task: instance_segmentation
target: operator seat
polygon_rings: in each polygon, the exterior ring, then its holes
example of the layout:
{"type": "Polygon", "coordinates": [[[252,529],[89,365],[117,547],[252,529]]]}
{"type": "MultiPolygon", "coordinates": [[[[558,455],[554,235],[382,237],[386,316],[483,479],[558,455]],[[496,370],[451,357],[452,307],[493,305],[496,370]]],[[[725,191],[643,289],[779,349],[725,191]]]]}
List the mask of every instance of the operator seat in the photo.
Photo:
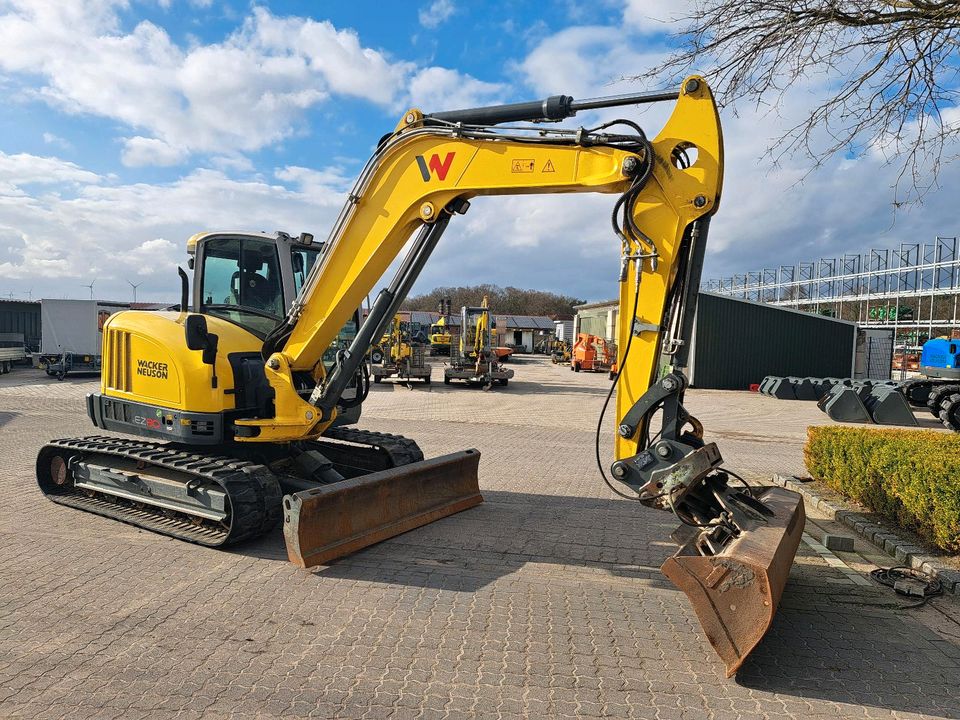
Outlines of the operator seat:
{"type": "Polygon", "coordinates": [[[242,298],[242,305],[278,315],[282,315],[282,299],[280,295],[280,289],[275,280],[253,271],[243,271],[240,276],[240,298],[237,298],[237,305],[242,298]]]}

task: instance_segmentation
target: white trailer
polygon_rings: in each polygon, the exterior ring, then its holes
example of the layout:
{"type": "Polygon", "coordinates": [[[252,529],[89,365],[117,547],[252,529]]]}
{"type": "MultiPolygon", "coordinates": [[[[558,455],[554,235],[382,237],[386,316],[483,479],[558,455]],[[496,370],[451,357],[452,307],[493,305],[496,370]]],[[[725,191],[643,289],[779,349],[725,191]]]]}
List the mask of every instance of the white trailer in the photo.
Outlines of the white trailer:
{"type": "Polygon", "coordinates": [[[10,372],[14,363],[21,362],[29,358],[29,354],[26,350],[25,346],[24,335],[19,333],[0,333],[0,374],[5,374],[10,372]]]}
{"type": "Polygon", "coordinates": [[[99,372],[101,365],[103,326],[109,315],[129,308],[129,304],[87,300],[71,300],[41,299],[41,350],[40,363],[47,373],[63,379],[70,371],[99,372]]]}

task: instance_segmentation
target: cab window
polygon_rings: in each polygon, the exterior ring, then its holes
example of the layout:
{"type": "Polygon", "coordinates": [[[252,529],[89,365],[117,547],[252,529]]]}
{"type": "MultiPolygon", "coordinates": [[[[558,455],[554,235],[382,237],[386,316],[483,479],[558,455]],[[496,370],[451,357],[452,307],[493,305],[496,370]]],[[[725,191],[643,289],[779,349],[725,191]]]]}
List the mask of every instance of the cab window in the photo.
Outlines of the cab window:
{"type": "Polygon", "coordinates": [[[260,336],[265,336],[283,316],[285,311],[276,247],[273,243],[249,238],[216,238],[207,242],[204,249],[204,262],[201,283],[202,311],[217,315],[246,328],[260,336]]]}
{"type": "Polygon", "coordinates": [[[298,296],[304,284],[319,256],[319,250],[313,247],[300,245],[291,247],[291,258],[295,288],[295,292],[298,296]]]}

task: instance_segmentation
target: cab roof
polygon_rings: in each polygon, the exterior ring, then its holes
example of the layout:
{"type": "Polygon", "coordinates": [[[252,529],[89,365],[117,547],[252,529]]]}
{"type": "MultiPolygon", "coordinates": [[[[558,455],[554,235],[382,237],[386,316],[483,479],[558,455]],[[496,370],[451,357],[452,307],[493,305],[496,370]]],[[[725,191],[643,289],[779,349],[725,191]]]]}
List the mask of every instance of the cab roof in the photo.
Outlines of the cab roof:
{"type": "Polygon", "coordinates": [[[190,254],[195,254],[197,245],[201,242],[214,237],[250,237],[274,241],[278,239],[279,233],[273,233],[242,231],[206,231],[197,233],[190,237],[187,241],[187,252],[190,254]]]}

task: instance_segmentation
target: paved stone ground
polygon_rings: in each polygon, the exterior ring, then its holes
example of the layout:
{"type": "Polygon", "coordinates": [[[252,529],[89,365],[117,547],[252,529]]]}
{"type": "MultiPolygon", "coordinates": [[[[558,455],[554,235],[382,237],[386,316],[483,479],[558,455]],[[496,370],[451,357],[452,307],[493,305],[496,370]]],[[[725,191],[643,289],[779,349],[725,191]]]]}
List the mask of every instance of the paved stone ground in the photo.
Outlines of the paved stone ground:
{"type": "MultiPolygon", "coordinates": [[[[81,399],[95,384],[78,378],[58,383],[27,369],[0,378],[0,450],[6,470],[0,478],[0,717],[188,718],[195,717],[576,717],[711,718],[960,717],[960,612],[955,598],[942,598],[919,610],[900,610],[895,596],[865,580],[865,572],[893,560],[858,542],[857,553],[839,553],[839,568],[803,543],[773,627],[735,679],[727,680],[682,596],[659,574],[658,566],[673,550],[671,517],[610,495],[593,468],[593,427],[608,384],[604,375],[573,374],[542,361],[517,363],[511,387],[487,393],[466,389],[375,386],[360,426],[417,437],[428,456],[469,446],[479,447],[485,504],[309,573],[286,563],[280,533],[226,552],[199,548],[46,502],[34,487],[33,464],[38,447],[48,438],[90,433],[81,399]]],[[[801,448],[807,424],[826,422],[811,404],[785,403],[746,393],[693,391],[688,400],[731,465],[753,476],[802,472],[801,448]]],[[[838,528],[812,514],[805,529],[811,539],[838,528]]]]}

